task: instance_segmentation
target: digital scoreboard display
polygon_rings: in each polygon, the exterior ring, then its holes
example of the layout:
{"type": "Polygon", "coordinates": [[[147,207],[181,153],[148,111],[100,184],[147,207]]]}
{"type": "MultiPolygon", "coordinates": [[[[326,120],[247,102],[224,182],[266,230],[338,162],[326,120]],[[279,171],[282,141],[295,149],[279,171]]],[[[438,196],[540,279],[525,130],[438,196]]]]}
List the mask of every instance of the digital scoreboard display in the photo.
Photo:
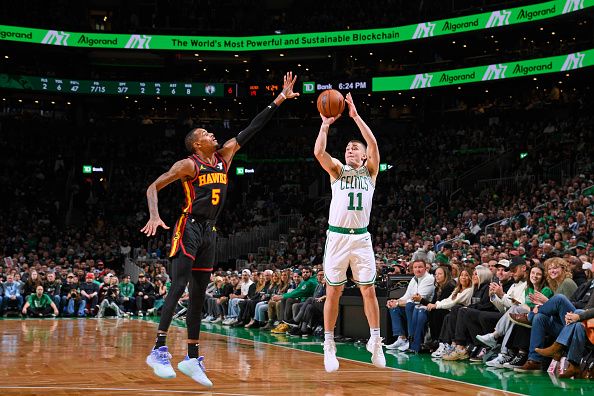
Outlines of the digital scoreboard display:
{"type": "Polygon", "coordinates": [[[157,96],[196,97],[237,97],[237,84],[207,83],[165,82],[122,81],[104,80],[79,80],[29,76],[0,74],[0,88],[79,94],[104,95],[157,96]]]}

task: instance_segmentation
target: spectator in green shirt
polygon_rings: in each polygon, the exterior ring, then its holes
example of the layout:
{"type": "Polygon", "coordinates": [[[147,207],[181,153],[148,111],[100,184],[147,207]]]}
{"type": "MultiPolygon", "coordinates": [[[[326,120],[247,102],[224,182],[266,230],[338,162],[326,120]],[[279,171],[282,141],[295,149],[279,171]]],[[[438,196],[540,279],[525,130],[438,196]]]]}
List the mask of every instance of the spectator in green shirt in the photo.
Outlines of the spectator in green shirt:
{"type": "Polygon", "coordinates": [[[31,317],[48,317],[52,316],[52,310],[54,316],[58,316],[59,312],[57,307],[50,297],[46,294],[44,294],[44,290],[42,285],[37,285],[35,293],[29,295],[25,304],[22,310],[23,315],[27,315],[31,317]]]}
{"type": "Polygon", "coordinates": [[[131,313],[135,311],[136,304],[135,293],[135,289],[134,284],[130,282],[130,275],[125,274],[122,281],[119,285],[120,293],[120,303],[123,307],[126,313],[131,313]]]}

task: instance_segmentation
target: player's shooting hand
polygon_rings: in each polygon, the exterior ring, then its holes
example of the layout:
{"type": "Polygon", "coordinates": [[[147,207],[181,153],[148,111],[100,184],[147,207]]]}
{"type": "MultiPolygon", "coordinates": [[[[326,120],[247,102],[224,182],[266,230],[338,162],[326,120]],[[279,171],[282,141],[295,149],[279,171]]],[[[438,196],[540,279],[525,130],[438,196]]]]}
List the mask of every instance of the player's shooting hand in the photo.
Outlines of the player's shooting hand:
{"type": "Polygon", "coordinates": [[[349,116],[353,118],[357,117],[358,115],[356,107],[353,101],[353,99],[351,93],[347,93],[345,100],[348,105],[349,109],[349,116]]]}
{"type": "Polygon", "coordinates": [[[152,219],[153,218],[149,219],[146,225],[140,230],[141,232],[146,234],[147,238],[155,235],[159,226],[163,227],[165,229],[170,229],[160,218],[152,219]]]}
{"type": "Polygon", "coordinates": [[[340,118],[341,115],[340,114],[336,117],[327,117],[323,116],[320,112],[320,116],[322,119],[323,126],[324,125],[330,125],[340,118]]]}
{"type": "Polygon", "coordinates": [[[285,95],[286,99],[292,99],[297,97],[301,94],[294,92],[293,91],[294,85],[297,79],[297,75],[293,76],[293,72],[288,72],[284,77],[282,94],[283,93],[285,95]]]}

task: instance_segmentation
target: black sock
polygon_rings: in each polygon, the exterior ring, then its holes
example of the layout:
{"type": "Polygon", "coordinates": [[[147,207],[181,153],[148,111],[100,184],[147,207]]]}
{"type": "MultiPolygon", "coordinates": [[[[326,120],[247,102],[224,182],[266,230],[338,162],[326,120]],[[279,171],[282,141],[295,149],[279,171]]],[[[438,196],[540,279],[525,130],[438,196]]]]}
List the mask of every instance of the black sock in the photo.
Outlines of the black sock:
{"type": "Polygon", "coordinates": [[[191,358],[198,358],[199,356],[199,344],[197,343],[188,343],[188,357],[191,358]]]}
{"type": "Polygon", "coordinates": [[[167,334],[158,333],[157,336],[155,345],[154,349],[158,349],[159,347],[167,345],[166,344],[166,340],[167,334]]]}

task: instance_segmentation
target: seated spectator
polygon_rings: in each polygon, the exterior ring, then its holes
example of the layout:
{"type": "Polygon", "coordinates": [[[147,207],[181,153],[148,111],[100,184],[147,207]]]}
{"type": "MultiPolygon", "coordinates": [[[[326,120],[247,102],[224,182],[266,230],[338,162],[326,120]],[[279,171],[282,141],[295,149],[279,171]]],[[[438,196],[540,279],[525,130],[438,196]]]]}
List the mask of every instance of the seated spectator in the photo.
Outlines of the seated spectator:
{"type": "Polygon", "coordinates": [[[61,282],[58,280],[56,280],[56,274],[52,271],[47,273],[47,277],[44,286],[45,293],[53,300],[56,306],[60,307],[61,301],[60,294],[61,286],[61,282]]]}
{"type": "MultiPolygon", "coordinates": [[[[416,312],[415,329],[413,336],[413,340],[419,340],[418,346],[417,350],[417,341],[413,342],[409,349],[417,352],[421,349],[422,333],[424,334],[426,322],[429,322],[430,335],[434,341],[427,347],[432,350],[438,349],[438,339],[443,321],[449,310],[445,309],[434,309],[432,310],[420,310],[416,312]]],[[[442,300],[450,296],[456,287],[456,282],[451,278],[451,274],[448,268],[444,266],[436,269],[434,274],[435,282],[435,291],[431,300],[425,299],[420,300],[420,306],[426,306],[430,304],[435,304],[438,300],[442,300]]]]}
{"type": "Polygon", "coordinates": [[[153,308],[147,310],[148,315],[160,314],[160,311],[164,303],[168,290],[162,279],[160,275],[158,275],[155,281],[155,300],[153,308]]]}
{"type": "Polygon", "coordinates": [[[406,346],[405,350],[409,348],[410,341],[408,337],[412,337],[414,333],[413,328],[413,315],[415,307],[415,301],[421,301],[421,299],[431,300],[433,296],[435,289],[434,283],[435,281],[433,276],[427,272],[425,260],[417,260],[412,263],[413,272],[414,276],[409,283],[406,292],[400,299],[396,300],[392,299],[387,301],[387,306],[390,312],[393,336],[397,338],[395,342],[389,345],[387,349],[397,349],[406,346]]]}
{"type": "Polygon", "coordinates": [[[273,271],[268,269],[263,272],[256,288],[256,294],[253,298],[246,302],[243,312],[244,317],[242,321],[245,322],[249,322],[244,326],[247,328],[257,327],[255,317],[257,305],[263,302],[267,302],[271,297],[273,271]]]}
{"type": "Polygon", "coordinates": [[[219,318],[221,314],[219,312],[217,305],[218,300],[221,296],[226,285],[225,280],[222,276],[215,276],[213,284],[214,287],[212,291],[211,296],[206,298],[204,303],[207,316],[204,320],[204,322],[212,322],[215,318],[219,318]]]}
{"type": "Polygon", "coordinates": [[[90,272],[85,275],[85,282],[80,285],[80,293],[86,307],[85,310],[85,314],[89,314],[93,316],[95,311],[98,304],[98,300],[99,286],[95,281],[94,273],[90,272]]]}
{"type": "Polygon", "coordinates": [[[285,293],[281,295],[277,294],[271,297],[271,301],[281,301],[281,312],[283,316],[282,321],[276,328],[270,332],[274,334],[285,334],[290,328],[289,323],[294,324],[292,306],[297,303],[303,301],[312,296],[317,285],[317,280],[312,277],[312,271],[311,267],[303,267],[301,274],[302,280],[297,288],[290,292],[285,293]]]}
{"type": "Polygon", "coordinates": [[[32,294],[36,293],[37,286],[42,285],[44,285],[43,284],[40,277],[38,272],[37,271],[33,269],[30,273],[28,278],[24,284],[23,287],[23,294],[25,298],[32,294]]]}
{"type": "MultiPolygon", "coordinates": [[[[282,300],[273,300],[271,296],[268,302],[268,320],[267,324],[263,328],[263,330],[271,330],[280,324],[282,317],[282,303],[281,305],[282,300]]],[[[272,295],[281,295],[289,291],[290,285],[289,277],[290,271],[284,269],[280,274],[280,279],[279,284],[276,289],[276,293],[272,295]]],[[[299,274],[295,274],[296,278],[300,278],[299,274]]]]}
{"type": "Polygon", "coordinates": [[[57,307],[50,297],[44,293],[43,285],[38,285],[35,293],[28,296],[27,300],[22,310],[23,315],[27,315],[30,317],[46,317],[57,316],[59,312],[57,307]]]}
{"type": "Polygon", "coordinates": [[[120,304],[125,312],[131,316],[136,309],[135,288],[134,284],[130,282],[131,277],[127,274],[125,274],[122,279],[122,281],[119,286],[120,292],[120,304]]]}
{"type": "Polygon", "coordinates": [[[154,304],[155,296],[155,289],[153,284],[147,280],[145,273],[140,273],[138,277],[138,281],[135,287],[136,295],[136,304],[137,314],[141,317],[145,315],[147,310],[153,308],[154,304]]]}
{"type": "MultiPolygon", "coordinates": [[[[299,311],[294,316],[294,320],[297,325],[289,331],[289,335],[298,337],[312,335],[314,328],[323,323],[323,306],[326,299],[326,283],[323,270],[319,270],[316,274],[317,285],[315,289],[312,297],[308,297],[299,308],[299,311]]],[[[295,308],[296,304],[292,306],[295,308]]]]}
{"type": "Polygon", "coordinates": [[[85,317],[86,300],[82,299],[77,278],[73,273],[69,273],[66,278],[66,283],[61,286],[61,308],[63,316],[72,316],[76,314],[79,317],[85,317]]]}
{"type": "Polygon", "coordinates": [[[113,276],[107,277],[110,283],[107,287],[103,286],[104,297],[100,304],[97,316],[99,318],[105,317],[106,310],[109,309],[115,313],[118,318],[123,317],[124,315],[119,304],[120,298],[119,282],[117,277],[113,276]]]}
{"type": "Polygon", "coordinates": [[[11,311],[16,311],[20,312],[23,304],[23,298],[20,293],[20,289],[19,284],[14,281],[14,275],[7,275],[7,281],[3,284],[4,290],[4,298],[2,302],[2,312],[11,311]]]}
{"type": "Polygon", "coordinates": [[[225,321],[223,321],[223,325],[233,325],[239,322],[238,318],[240,309],[240,302],[250,297],[255,295],[256,285],[251,278],[251,271],[247,269],[243,269],[241,273],[241,280],[239,284],[240,294],[231,294],[229,304],[227,317],[225,321]]]}

